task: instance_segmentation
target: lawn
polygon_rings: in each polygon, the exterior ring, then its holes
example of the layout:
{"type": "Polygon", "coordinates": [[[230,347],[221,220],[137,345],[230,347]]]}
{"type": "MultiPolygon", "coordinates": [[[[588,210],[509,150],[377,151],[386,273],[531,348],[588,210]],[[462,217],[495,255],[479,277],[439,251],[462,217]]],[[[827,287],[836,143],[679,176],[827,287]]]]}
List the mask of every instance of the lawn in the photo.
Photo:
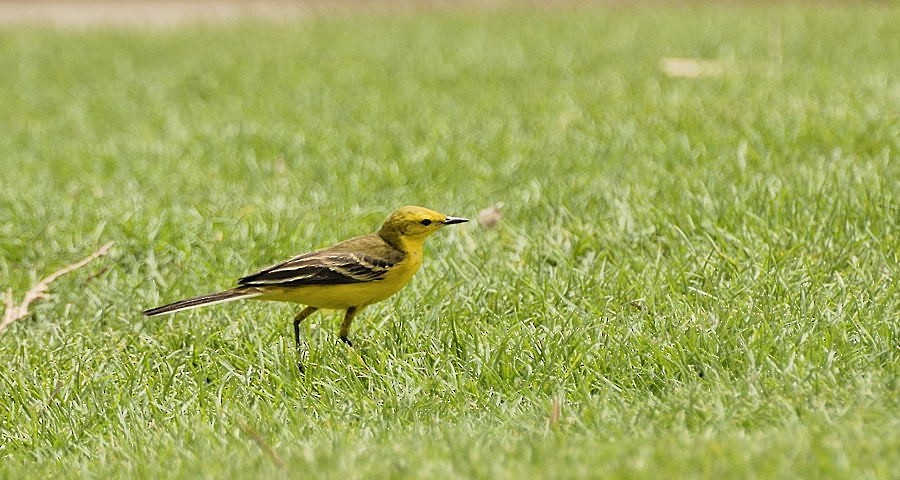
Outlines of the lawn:
{"type": "Polygon", "coordinates": [[[34,282],[113,241],[111,253],[51,283],[51,293],[0,335],[0,478],[500,478],[899,478],[900,426],[900,237],[900,7],[887,3],[666,4],[373,8],[314,11],[294,19],[154,28],[5,26],[0,33],[0,284],[19,300],[34,282]],[[504,218],[491,229],[473,222],[446,229],[430,239],[423,269],[404,291],[362,313],[351,332],[352,349],[338,340],[339,313],[317,314],[302,328],[308,347],[305,373],[297,371],[290,322],[297,306],[259,302],[232,303],[158,318],[142,318],[141,309],[232,286],[236,278],[300,252],[373,230],[398,206],[415,203],[468,218],[500,202],[504,218]],[[701,69],[680,75],[663,68],[667,58],[698,59],[701,69]]]}

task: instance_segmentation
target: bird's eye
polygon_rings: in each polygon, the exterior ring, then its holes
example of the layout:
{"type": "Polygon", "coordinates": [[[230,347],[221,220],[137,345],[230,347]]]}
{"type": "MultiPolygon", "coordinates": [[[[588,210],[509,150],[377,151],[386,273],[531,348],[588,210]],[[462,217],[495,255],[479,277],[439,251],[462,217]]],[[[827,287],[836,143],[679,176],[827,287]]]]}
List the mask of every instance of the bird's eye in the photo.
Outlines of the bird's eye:
{"type": "Polygon", "coordinates": [[[422,219],[420,223],[424,226],[428,226],[432,224],[432,220],[428,219],[422,219]]]}

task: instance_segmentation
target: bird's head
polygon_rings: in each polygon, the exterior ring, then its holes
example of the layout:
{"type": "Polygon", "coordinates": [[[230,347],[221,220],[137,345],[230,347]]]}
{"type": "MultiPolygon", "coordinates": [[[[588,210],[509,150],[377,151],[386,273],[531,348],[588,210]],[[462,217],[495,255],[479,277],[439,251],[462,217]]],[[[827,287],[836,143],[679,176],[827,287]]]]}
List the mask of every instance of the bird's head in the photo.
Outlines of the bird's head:
{"type": "Polygon", "coordinates": [[[423,207],[413,206],[405,206],[394,211],[385,222],[379,231],[381,236],[393,244],[395,239],[402,244],[409,242],[420,243],[434,232],[447,225],[467,222],[469,219],[449,216],[423,207]]]}

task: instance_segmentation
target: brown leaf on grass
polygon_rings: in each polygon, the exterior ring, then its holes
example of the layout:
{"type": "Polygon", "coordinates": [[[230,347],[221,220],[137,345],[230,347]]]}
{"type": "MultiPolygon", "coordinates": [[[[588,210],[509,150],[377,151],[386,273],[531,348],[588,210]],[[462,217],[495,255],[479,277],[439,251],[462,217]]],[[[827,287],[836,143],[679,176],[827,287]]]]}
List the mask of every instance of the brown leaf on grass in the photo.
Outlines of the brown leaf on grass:
{"type": "Polygon", "coordinates": [[[725,69],[723,64],[719,61],[690,58],[666,57],[661,60],[660,66],[664,73],[669,77],[692,78],[718,76],[723,74],[725,69]]]}
{"type": "Polygon", "coordinates": [[[12,289],[8,289],[4,294],[5,309],[3,318],[0,322],[0,333],[14,322],[24,317],[28,314],[28,306],[35,301],[46,298],[49,285],[60,277],[84,266],[94,260],[106,254],[114,242],[109,242],[86,258],[54,272],[33,285],[25,294],[20,304],[16,305],[12,289]]]}
{"type": "Polygon", "coordinates": [[[502,206],[503,208],[503,203],[497,203],[478,212],[477,219],[478,224],[488,229],[493,228],[499,224],[503,217],[502,206]]]}

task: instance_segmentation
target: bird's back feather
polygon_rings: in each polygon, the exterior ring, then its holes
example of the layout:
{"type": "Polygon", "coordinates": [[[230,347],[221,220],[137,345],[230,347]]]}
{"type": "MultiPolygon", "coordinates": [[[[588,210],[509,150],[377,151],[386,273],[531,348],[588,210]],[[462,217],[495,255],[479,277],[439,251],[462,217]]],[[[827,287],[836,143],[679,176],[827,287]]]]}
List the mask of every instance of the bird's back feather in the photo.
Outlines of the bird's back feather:
{"type": "Polygon", "coordinates": [[[353,238],[326,248],[302,254],[253,274],[242,278],[238,281],[239,285],[249,287],[296,287],[308,285],[335,285],[375,281],[384,279],[389,270],[405,258],[405,254],[393,247],[376,234],[372,234],[353,238]]]}

